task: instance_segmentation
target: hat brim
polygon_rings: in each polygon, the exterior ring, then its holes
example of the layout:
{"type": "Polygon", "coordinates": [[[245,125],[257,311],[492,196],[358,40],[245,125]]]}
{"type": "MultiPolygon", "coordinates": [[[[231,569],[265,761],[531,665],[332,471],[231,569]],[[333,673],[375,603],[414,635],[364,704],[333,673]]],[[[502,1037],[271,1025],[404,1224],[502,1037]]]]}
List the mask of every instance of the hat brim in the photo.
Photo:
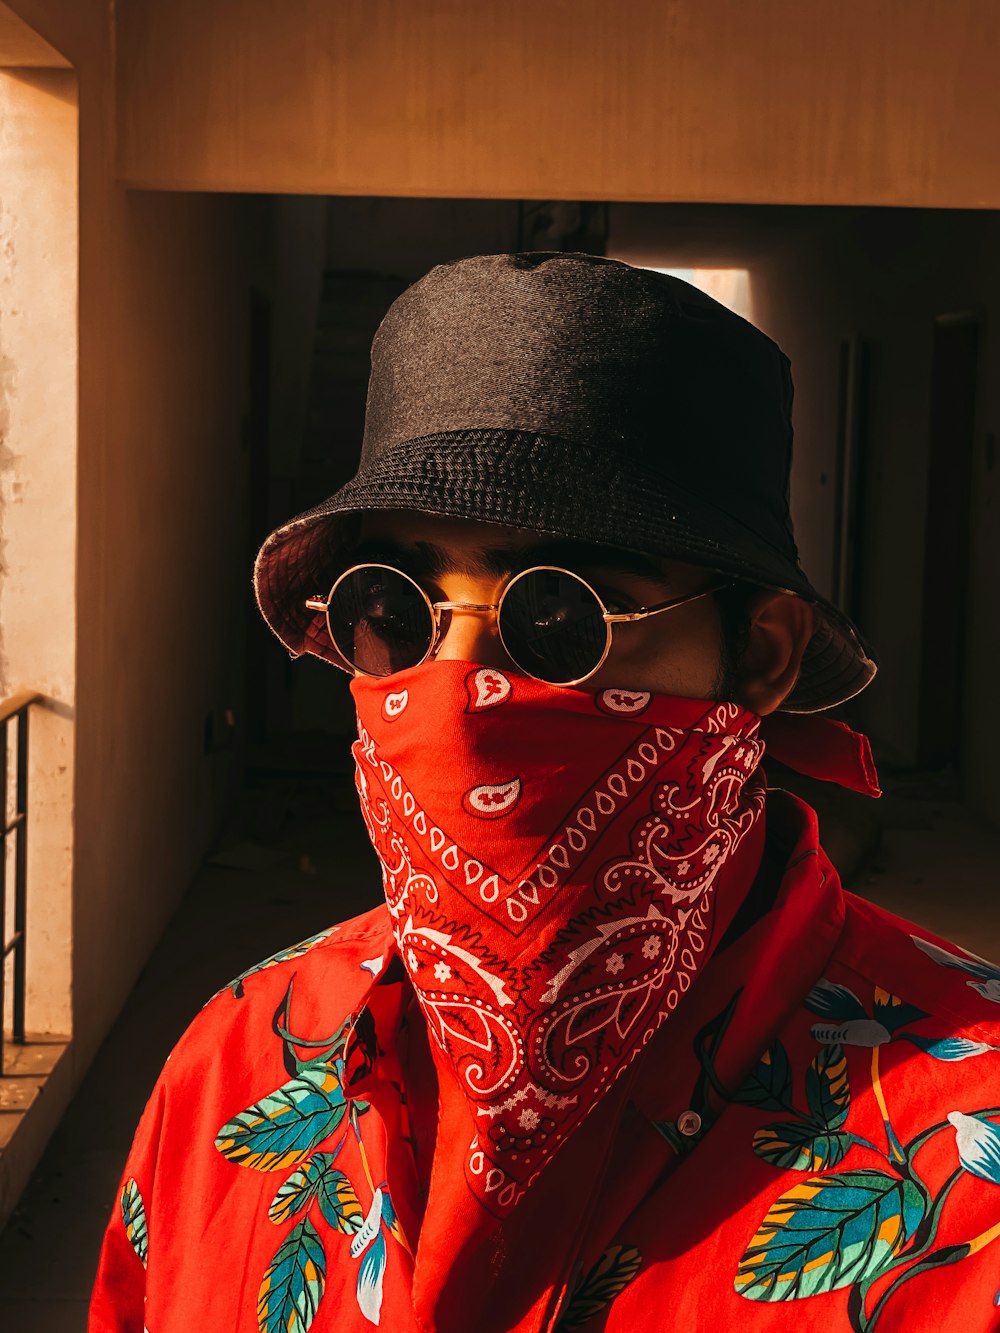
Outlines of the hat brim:
{"type": "Polygon", "coordinates": [[[797,684],[782,706],[784,712],[815,712],[841,704],[864,689],[877,672],[877,661],[848,617],[818,594],[795,562],[731,513],[643,468],[629,466],[620,455],[548,435],[497,430],[451,431],[403,442],[361,466],[355,477],[321,504],[277,528],[262,545],[254,565],[254,590],[263,618],[293,656],[308,652],[327,657],[317,633],[323,615],[306,609],[305,599],[327,593],[342,560],[351,517],[372,510],[405,510],[533,530],[543,534],[681,560],[753,583],[789,590],[816,606],[816,628],[806,650],[797,684]]]}

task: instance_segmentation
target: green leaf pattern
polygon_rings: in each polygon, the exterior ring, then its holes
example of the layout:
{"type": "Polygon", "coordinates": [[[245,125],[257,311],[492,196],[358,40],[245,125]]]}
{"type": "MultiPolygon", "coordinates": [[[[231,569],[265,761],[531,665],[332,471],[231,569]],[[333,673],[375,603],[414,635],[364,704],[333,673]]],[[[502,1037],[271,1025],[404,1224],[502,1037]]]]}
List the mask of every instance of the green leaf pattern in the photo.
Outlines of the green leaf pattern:
{"type": "Polygon", "coordinates": [[[264,1274],[258,1294],[257,1315],[260,1333],[306,1333],[315,1318],[326,1282],[326,1256],[318,1233],[308,1218],[303,1218],[292,1229],[280,1245],[264,1274]]]}
{"type": "Polygon", "coordinates": [[[847,1119],[850,1102],[850,1091],[846,1057],[840,1043],[827,1046],[823,1046],[811,1063],[806,1073],[806,1092],[808,1105],[815,1122],[831,1129],[839,1129],[847,1119]]]}
{"type": "Polygon", "coordinates": [[[556,1324],[555,1333],[577,1328],[587,1323],[612,1302],[636,1275],[641,1265],[642,1257],[638,1249],[617,1245],[606,1250],[574,1289],[556,1324]]]}
{"type": "Polygon", "coordinates": [[[268,1210],[269,1219],[277,1225],[288,1221],[302,1211],[316,1197],[319,1186],[319,1173],[318,1160],[321,1155],[317,1154],[293,1172],[280,1186],[268,1210]]]}
{"type": "MultiPolygon", "coordinates": [[[[966,1173],[1000,1185],[1000,1127],[986,1120],[1000,1109],[953,1113],[902,1146],[880,1093],[885,1149],[850,1131],[851,1093],[846,1046],[862,1049],[876,1083],[880,1045],[901,1038],[938,1062],[980,1057],[997,1049],[984,1043],[905,1031],[928,1015],[877,987],[869,1009],[846,987],[821,979],[805,1003],[822,1021],[810,1026],[819,1048],[802,1076],[806,1105],[798,1106],[791,1062],[782,1041],[773,1041],[734,1093],[721,1086],[713,1065],[738,997],[696,1037],[695,1049],[702,1071],[694,1100],[709,1125],[716,1117],[711,1098],[784,1115],[754,1128],[751,1141],[755,1156],[779,1170],[802,1172],[804,1177],[771,1202],[738,1262],[733,1285],[738,1296],[757,1303],[787,1302],[849,1290],[850,1323],[857,1333],[872,1333],[893,1293],[913,1274],[963,1258],[982,1242],[933,1247],[950,1183],[934,1197],[917,1172],[913,1156],[933,1134],[955,1130],[959,1175],[966,1173]],[[857,1145],[878,1154],[886,1165],[837,1170],[857,1145]],[[899,1270],[870,1310],[868,1296],[873,1282],[899,1270]]],[[[309,1333],[324,1294],[328,1257],[314,1217],[334,1235],[355,1238],[365,1225],[365,1209],[348,1175],[333,1164],[351,1131],[361,1145],[359,1120],[369,1106],[343,1097],[340,1068],[349,1025],[343,1025],[325,1054],[300,1062],[287,1028],[280,1028],[292,1077],[221,1127],[215,1147],[232,1163],[256,1171],[292,1170],[273,1195],[267,1214],[276,1227],[292,1223],[261,1280],[257,1313],[260,1333],[309,1333]]],[[[637,1275],[643,1259],[635,1247],[616,1245],[605,1251],[572,1291],[556,1325],[558,1333],[584,1326],[606,1309],[637,1275]]],[[[145,1207],[136,1181],[129,1179],[121,1192],[122,1225],[141,1262],[146,1263],[148,1243],[145,1207]]],[[[384,1258],[359,1271],[358,1298],[361,1311],[378,1320],[384,1258]]],[[[311,948],[330,933],[323,932],[249,970],[231,984],[237,996],[247,976],[311,948]]],[[[383,1229],[401,1239],[387,1195],[376,1245],[384,1253],[383,1229]]]]}
{"type": "Polygon", "coordinates": [[[735,1293],[753,1302],[786,1302],[849,1288],[850,1326],[858,1333],[871,1333],[896,1291],[911,1277],[936,1266],[957,1262],[991,1239],[993,1231],[964,1244],[935,1247],[941,1214],[952,1185],[964,1171],[1000,1185],[1000,1127],[986,1119],[1000,1111],[954,1112],[903,1145],[891,1124],[879,1078],[879,1046],[889,1040],[906,1040],[937,1061],[978,1057],[996,1048],[961,1038],[936,1038],[904,1030],[929,1016],[880,988],[875,988],[869,1014],[853,991],[823,979],[811,991],[805,1006],[824,1020],[810,1028],[821,1047],[804,1073],[805,1110],[795,1105],[791,1065],[782,1043],[773,1043],[733,1099],[761,1109],[784,1109],[787,1118],[759,1125],[752,1134],[754,1154],[778,1169],[811,1172],[772,1202],[740,1258],[734,1280],[735,1293]],[[845,1044],[859,1047],[871,1066],[871,1087],[879,1102],[885,1137],[882,1149],[847,1129],[852,1102],[845,1044]],[[955,1129],[959,1168],[934,1196],[920,1176],[914,1156],[928,1139],[950,1127],[955,1129]],[[886,1166],[835,1171],[856,1144],[880,1155],[886,1166]],[[873,1283],[900,1269],[869,1310],[868,1295],[873,1283]]]}
{"type": "Polygon", "coordinates": [[[793,1121],[766,1124],[758,1128],[753,1135],[752,1146],[756,1154],[777,1168],[804,1171],[818,1171],[832,1168],[841,1162],[854,1141],[851,1134],[820,1129],[806,1121],[801,1123],[793,1121]]]}
{"type": "Polygon", "coordinates": [[[129,1178],[122,1187],[120,1205],[123,1224],[126,1235],[141,1263],[146,1267],[148,1259],[148,1231],[145,1205],[135,1178],[129,1178]]]}
{"type": "MultiPolygon", "coordinates": [[[[273,1193],[267,1215],[277,1227],[293,1223],[279,1245],[262,1278],[258,1294],[257,1315],[259,1333],[308,1333],[323,1299],[327,1276],[327,1234],[352,1239],[364,1225],[365,1211],[354,1184],[335,1163],[346,1142],[355,1140],[367,1176],[368,1172],[360,1121],[370,1108],[366,1101],[346,1098],[342,1087],[344,1054],[352,1032],[352,1020],[345,1021],[328,1041],[295,1036],[290,1023],[291,981],[271,1027],[282,1043],[284,1064],[292,1075],[285,1083],[235,1115],[218,1130],[214,1145],[234,1165],[260,1172],[291,1171],[273,1193]],[[305,1060],[298,1056],[299,1049],[317,1052],[305,1060]]],[[[385,1244],[380,1220],[376,1220],[377,1234],[371,1247],[382,1259],[377,1265],[370,1259],[359,1264],[356,1295],[361,1313],[378,1323],[385,1266],[385,1244]]],[[[385,1185],[376,1190],[368,1177],[374,1200],[379,1200],[385,1231],[404,1243],[385,1185]]],[[[325,937],[326,932],[260,966],[269,966],[306,949],[325,937]]]]}
{"type": "Polygon", "coordinates": [[[736,1292],[748,1299],[767,1302],[793,1300],[839,1289],[880,1273],[913,1234],[923,1215],[922,1197],[914,1184],[882,1172],[858,1170],[829,1175],[815,1175],[795,1185],[771,1206],[741,1259],[735,1281],[736,1292]]]}
{"type": "Polygon", "coordinates": [[[775,1042],[762,1055],[753,1071],[736,1094],[736,1101],[764,1109],[775,1110],[788,1109],[791,1095],[791,1071],[786,1052],[781,1042],[775,1042]]]}
{"type": "Polygon", "coordinates": [[[236,998],[244,998],[244,983],[249,977],[290,960],[301,956],[331,936],[338,927],[333,926],[315,934],[291,946],[287,947],[244,971],[234,978],[216,994],[220,995],[228,988],[236,998]]]}
{"type": "Polygon", "coordinates": [[[361,1230],[364,1220],[364,1210],[351,1183],[342,1171],[332,1170],[326,1172],[322,1180],[318,1194],[319,1207],[328,1225],[347,1235],[353,1235],[361,1230]]]}
{"type": "Polygon", "coordinates": [[[221,1128],[216,1138],[216,1148],[235,1164],[263,1171],[281,1170],[304,1162],[313,1150],[338,1128],[346,1112],[345,1101],[336,1068],[328,1061],[315,1066],[303,1066],[295,1077],[234,1118],[221,1128]]]}

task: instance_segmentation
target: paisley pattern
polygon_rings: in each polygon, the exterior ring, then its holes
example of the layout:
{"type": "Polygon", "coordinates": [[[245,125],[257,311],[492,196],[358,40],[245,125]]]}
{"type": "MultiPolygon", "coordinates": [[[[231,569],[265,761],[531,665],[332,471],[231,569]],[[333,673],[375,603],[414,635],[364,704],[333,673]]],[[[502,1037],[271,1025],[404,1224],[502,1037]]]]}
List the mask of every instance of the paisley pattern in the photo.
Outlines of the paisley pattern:
{"type": "Polygon", "coordinates": [[[467,674],[465,681],[467,699],[466,712],[477,712],[497,707],[507,702],[513,693],[510,679],[502,672],[489,668],[481,668],[467,674]]]}
{"type": "Polygon", "coordinates": [[[475,1114],[471,1115],[465,1176],[474,1195],[495,1214],[510,1212],[540,1170],[674,1009],[710,952],[720,884],[742,893],[752,873],[738,851],[763,811],[758,719],[732,705],[692,703],[684,725],[668,725],[661,700],[624,691],[577,696],[563,743],[564,703],[553,711],[551,686],[450,662],[406,673],[406,715],[385,726],[384,683],[357,679],[352,686],[358,706],[357,785],[368,830],[382,866],[385,891],[398,946],[429,1026],[475,1114]],[[419,739],[464,714],[464,725],[449,732],[453,752],[446,772],[419,739]],[[514,776],[507,749],[513,729],[548,757],[568,746],[562,774],[519,745],[514,776]],[[469,787],[449,776],[474,771],[482,778],[469,787]],[[592,733],[590,750],[579,746],[592,733]]]}
{"type": "Polygon", "coordinates": [[[500,818],[514,808],[520,798],[521,792],[521,780],[515,777],[508,782],[480,784],[469,789],[462,797],[462,806],[468,814],[482,818],[500,818]]]}

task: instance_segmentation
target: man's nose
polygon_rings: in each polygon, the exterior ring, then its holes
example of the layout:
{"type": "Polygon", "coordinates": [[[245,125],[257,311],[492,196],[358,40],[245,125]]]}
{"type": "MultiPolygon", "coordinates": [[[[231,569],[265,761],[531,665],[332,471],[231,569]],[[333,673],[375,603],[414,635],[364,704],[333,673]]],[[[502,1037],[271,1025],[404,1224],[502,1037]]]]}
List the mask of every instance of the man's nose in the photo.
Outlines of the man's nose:
{"type": "Polygon", "coordinates": [[[470,610],[459,608],[442,612],[442,631],[435,654],[435,660],[462,660],[500,668],[515,666],[505,651],[499,635],[495,610],[470,610]]]}

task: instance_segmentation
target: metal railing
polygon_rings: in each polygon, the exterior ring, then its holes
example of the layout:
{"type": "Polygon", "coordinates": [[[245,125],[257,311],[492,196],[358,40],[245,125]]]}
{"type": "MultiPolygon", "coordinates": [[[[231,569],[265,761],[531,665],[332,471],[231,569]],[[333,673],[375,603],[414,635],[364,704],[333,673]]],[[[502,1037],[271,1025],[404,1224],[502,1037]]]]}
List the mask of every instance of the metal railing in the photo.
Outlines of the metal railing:
{"type": "MultiPolygon", "coordinates": [[[[5,1021],[7,957],[13,953],[12,1039],[23,1045],[25,1037],[27,887],[28,767],[28,730],[30,705],[41,701],[41,694],[23,690],[0,703],[0,816],[5,821],[0,828],[0,939],[3,943],[0,958],[0,1030],[5,1021]],[[15,810],[7,821],[9,774],[9,735],[11,724],[16,719],[17,724],[15,792],[15,810]],[[13,935],[5,939],[7,916],[8,840],[15,837],[14,863],[13,935]]],[[[0,1031],[0,1078],[4,1073],[3,1042],[0,1031]]]]}

